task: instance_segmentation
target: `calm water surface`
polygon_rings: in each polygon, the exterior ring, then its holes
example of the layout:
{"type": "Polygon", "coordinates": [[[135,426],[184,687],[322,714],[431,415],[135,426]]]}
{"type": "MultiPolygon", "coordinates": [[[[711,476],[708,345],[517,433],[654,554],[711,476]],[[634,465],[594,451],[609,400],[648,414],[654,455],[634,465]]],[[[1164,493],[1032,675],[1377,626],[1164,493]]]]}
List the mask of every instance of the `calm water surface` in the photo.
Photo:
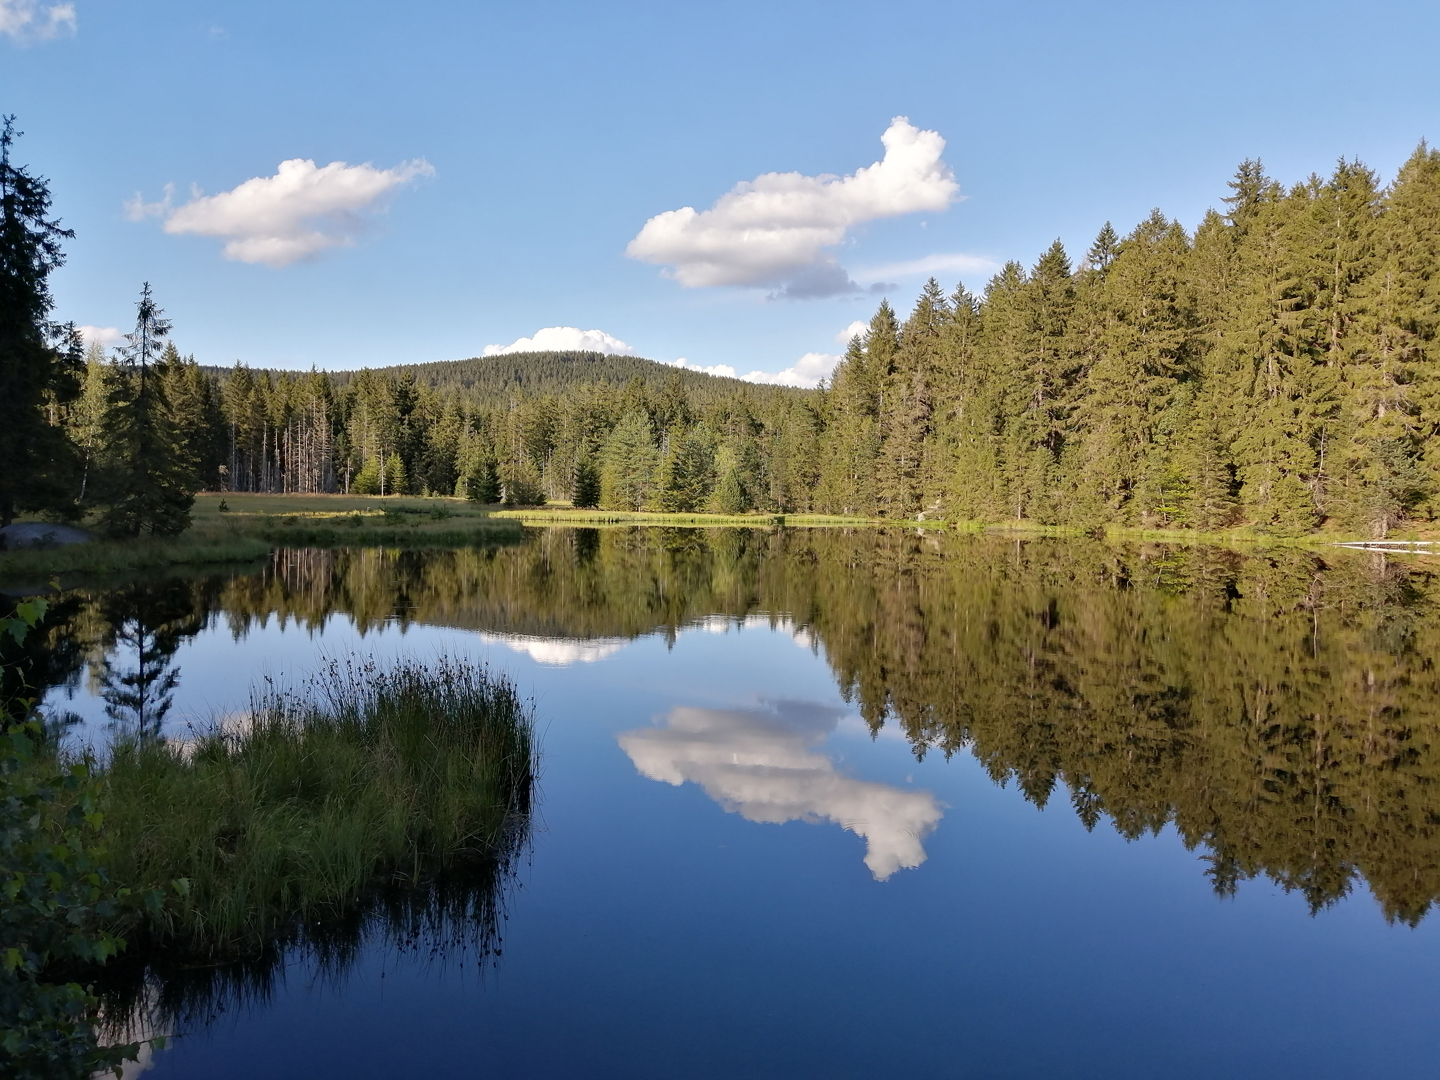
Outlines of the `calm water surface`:
{"type": "Polygon", "coordinates": [[[178,679],[162,728],[180,738],[189,724],[234,721],[257,682],[299,683],[331,658],[458,655],[489,662],[533,696],[543,739],[540,819],[507,898],[502,950],[489,960],[373,941],[350,964],[324,971],[296,956],[264,992],[189,1019],[146,1077],[1434,1077],[1440,1057],[1440,937],[1431,903],[1440,893],[1440,703],[1436,697],[1440,586],[1425,563],[1389,559],[886,534],[552,530],[511,548],[453,553],[282,552],[261,572],[70,591],[59,605],[50,710],[73,713],[72,738],[98,742],[136,719],[114,694],[140,643],[178,679]]]}

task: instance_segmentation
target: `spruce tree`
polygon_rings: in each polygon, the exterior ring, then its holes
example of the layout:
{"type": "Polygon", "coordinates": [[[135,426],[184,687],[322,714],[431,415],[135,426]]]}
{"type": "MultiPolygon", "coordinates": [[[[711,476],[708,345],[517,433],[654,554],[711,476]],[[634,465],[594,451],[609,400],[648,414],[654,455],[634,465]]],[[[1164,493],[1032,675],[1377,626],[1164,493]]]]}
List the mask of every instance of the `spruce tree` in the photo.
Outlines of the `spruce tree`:
{"type": "Polygon", "coordinates": [[[46,181],[11,163],[11,153],[16,137],[13,115],[0,119],[0,463],[0,526],[9,525],[17,513],[28,511],[68,512],[74,505],[78,469],[75,451],[63,428],[48,417],[46,406],[61,405],[77,397],[84,368],[79,338],[72,329],[59,327],[49,321],[52,301],[48,286],[48,276],[65,262],[60,241],[74,236],[50,216],[51,198],[46,181]]]}
{"type": "Polygon", "coordinates": [[[1157,211],[1128,236],[1104,272],[1099,307],[1089,309],[1097,320],[1083,378],[1077,385],[1071,430],[1077,446],[1072,497],[1094,511],[1100,520],[1141,521],[1164,501],[1162,477],[1171,472],[1178,388],[1193,375],[1190,352],[1193,318],[1186,279],[1189,242],[1182,229],[1157,211]]]}
{"type": "Polygon", "coordinates": [[[637,511],[648,507],[654,495],[659,454],[654,444],[648,415],[631,411],[616,427],[605,447],[602,480],[602,503],[609,508],[637,511]]]}
{"type": "Polygon", "coordinates": [[[572,505],[577,508],[589,509],[599,507],[601,492],[601,483],[599,471],[593,462],[587,457],[576,463],[572,492],[572,505]]]}
{"type": "MultiPolygon", "coordinates": [[[[876,495],[876,461],[880,448],[879,411],[880,391],[861,337],[855,336],[849,343],[845,354],[832,375],[832,385],[827,395],[828,422],[821,442],[818,503],[826,510],[845,514],[869,514],[874,512],[876,495]]],[[[728,502],[744,501],[739,479],[725,488],[728,502]]],[[[728,471],[722,469],[720,475],[723,484],[728,471]]]]}
{"type": "Polygon", "coordinates": [[[667,451],[660,465],[658,500],[659,509],[669,512],[694,512],[704,507],[714,485],[714,451],[703,432],[692,428],[677,427],[670,432],[667,451]]]}
{"type": "Polygon", "coordinates": [[[1440,154],[1422,142],[1403,168],[1385,199],[1375,232],[1374,268],[1358,289],[1356,318],[1346,373],[1350,422],[1330,453],[1344,490],[1335,509],[1353,526],[1380,539],[1404,517],[1415,515],[1440,492],[1440,454],[1426,452],[1440,431],[1440,352],[1435,343],[1440,324],[1440,154]]]}
{"type": "Polygon", "coordinates": [[[195,480],[170,414],[156,366],[170,327],[146,282],[142,288],[135,330],[128,335],[109,374],[109,389],[102,429],[107,458],[102,500],[106,508],[100,519],[105,530],[113,536],[132,537],[145,533],[161,536],[177,535],[190,525],[189,511],[194,500],[195,480]]]}
{"type": "Polygon", "coordinates": [[[466,492],[468,500],[485,505],[492,505],[501,502],[501,487],[497,461],[493,457],[487,456],[480,460],[467,479],[466,492]]]}
{"type": "Polygon", "coordinates": [[[944,329],[950,314],[948,301],[934,277],[928,280],[912,313],[901,330],[891,370],[883,383],[883,396],[888,404],[883,420],[883,439],[879,464],[879,490],[881,505],[887,516],[908,517],[920,509],[925,459],[925,445],[930,434],[933,409],[932,386],[944,329]]]}

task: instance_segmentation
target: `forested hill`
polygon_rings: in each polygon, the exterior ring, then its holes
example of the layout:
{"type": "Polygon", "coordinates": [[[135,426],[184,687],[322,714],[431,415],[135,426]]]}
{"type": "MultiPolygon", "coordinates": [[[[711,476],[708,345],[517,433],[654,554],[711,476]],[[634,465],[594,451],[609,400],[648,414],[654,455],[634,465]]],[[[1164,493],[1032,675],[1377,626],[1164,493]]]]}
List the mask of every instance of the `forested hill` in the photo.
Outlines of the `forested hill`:
{"type": "MultiPolygon", "coordinates": [[[[412,379],[443,395],[454,394],[474,404],[502,400],[511,393],[553,395],[578,386],[598,384],[624,385],[636,379],[655,390],[666,384],[680,385],[691,397],[706,401],[720,395],[744,393],[761,398],[804,394],[792,388],[768,386],[671,366],[645,358],[579,351],[532,351],[448,361],[394,365],[370,369],[374,374],[391,379],[412,379]]],[[[348,387],[359,374],[358,370],[326,371],[327,378],[337,389],[348,387]]],[[[215,377],[223,378],[230,369],[206,366],[201,369],[215,377]]],[[[252,369],[273,379],[283,373],[274,369],[252,369]]]]}
{"type": "MultiPolygon", "coordinates": [[[[378,373],[398,377],[411,374],[419,381],[440,392],[457,391],[474,398],[494,398],[515,390],[538,394],[553,394],[578,385],[603,383],[623,385],[636,378],[654,389],[675,381],[691,395],[709,396],[742,392],[781,396],[795,393],[793,389],[768,387],[672,366],[644,358],[575,351],[535,351],[379,368],[378,373]]],[[[346,386],[355,372],[332,372],[332,377],[337,386],[346,386]]]]}

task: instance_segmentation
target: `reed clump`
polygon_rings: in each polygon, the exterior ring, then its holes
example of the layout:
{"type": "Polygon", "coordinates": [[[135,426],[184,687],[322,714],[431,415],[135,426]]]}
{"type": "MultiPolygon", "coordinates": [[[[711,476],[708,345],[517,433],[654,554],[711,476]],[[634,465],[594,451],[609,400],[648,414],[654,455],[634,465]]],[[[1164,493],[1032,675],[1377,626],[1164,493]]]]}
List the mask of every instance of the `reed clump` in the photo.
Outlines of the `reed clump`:
{"type": "Polygon", "coordinates": [[[527,834],[537,759],[532,712],[508,680],[468,663],[442,660],[432,665],[407,660],[392,668],[333,663],[300,693],[270,692],[257,697],[248,713],[188,740],[121,742],[104,767],[104,829],[112,880],[137,886],[160,885],[176,897],[123,932],[152,946],[221,955],[244,952],[364,908],[383,890],[429,888],[435,881],[512,859],[527,834]]]}

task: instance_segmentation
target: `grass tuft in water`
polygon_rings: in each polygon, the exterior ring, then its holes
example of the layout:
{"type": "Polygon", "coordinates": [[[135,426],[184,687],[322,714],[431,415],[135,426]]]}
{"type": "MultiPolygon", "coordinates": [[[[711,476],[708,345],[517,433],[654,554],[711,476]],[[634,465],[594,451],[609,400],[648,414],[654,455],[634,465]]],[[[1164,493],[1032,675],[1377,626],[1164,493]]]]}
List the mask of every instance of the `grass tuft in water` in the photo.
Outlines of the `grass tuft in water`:
{"type": "Polygon", "coordinates": [[[511,858],[526,835],[536,764],[533,716],[508,679],[467,663],[442,659],[432,666],[407,660],[390,669],[334,662],[302,694],[271,692],[256,698],[248,714],[186,742],[142,741],[118,744],[106,766],[105,825],[112,879],[139,886],[188,881],[188,893],[126,932],[152,945],[221,955],[256,949],[269,939],[294,937],[297,928],[339,918],[370,904],[378,890],[422,887],[450,873],[511,858]]]}

